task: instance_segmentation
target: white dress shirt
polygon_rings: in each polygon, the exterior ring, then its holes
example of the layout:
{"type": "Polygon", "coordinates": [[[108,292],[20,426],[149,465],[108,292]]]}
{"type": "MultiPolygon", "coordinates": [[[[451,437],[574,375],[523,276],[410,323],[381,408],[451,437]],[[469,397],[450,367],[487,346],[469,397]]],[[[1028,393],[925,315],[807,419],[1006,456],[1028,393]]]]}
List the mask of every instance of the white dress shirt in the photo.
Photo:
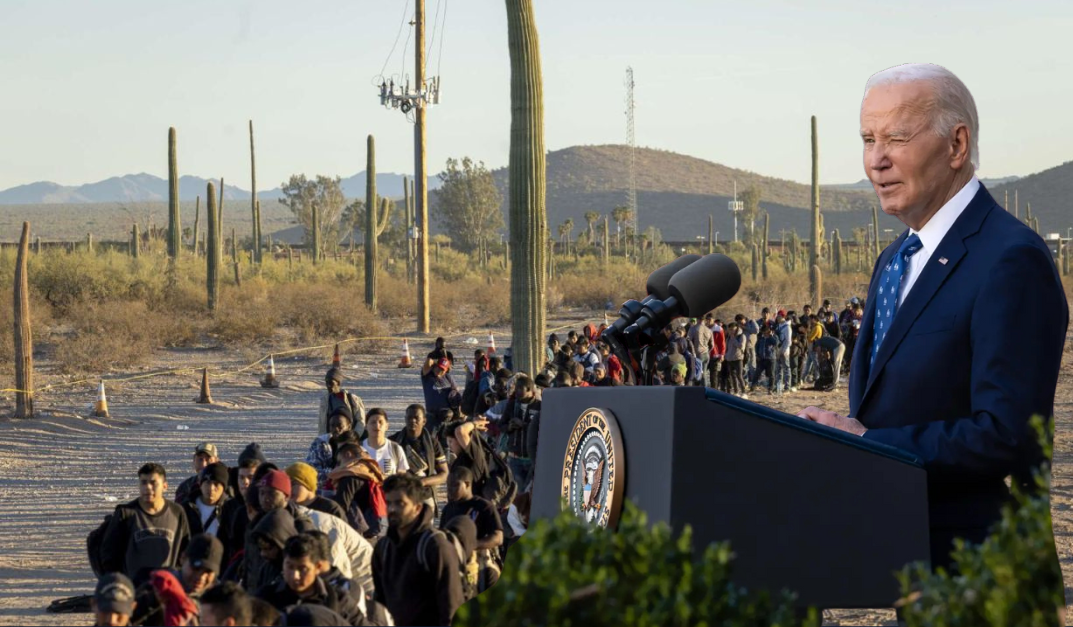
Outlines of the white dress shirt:
{"type": "Polygon", "coordinates": [[[901,288],[898,304],[900,307],[934,252],[955,222],[978,192],[980,183],[977,177],[973,176],[970,181],[933,215],[920,231],[910,229],[910,235],[916,234],[921,241],[922,249],[910,257],[901,288]]]}

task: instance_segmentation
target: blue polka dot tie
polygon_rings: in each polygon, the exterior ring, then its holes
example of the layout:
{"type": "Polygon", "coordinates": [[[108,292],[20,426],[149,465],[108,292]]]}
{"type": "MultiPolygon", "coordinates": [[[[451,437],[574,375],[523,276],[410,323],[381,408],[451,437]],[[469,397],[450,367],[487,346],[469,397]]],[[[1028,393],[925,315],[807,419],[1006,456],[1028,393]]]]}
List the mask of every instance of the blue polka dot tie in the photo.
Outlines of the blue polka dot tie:
{"type": "Polygon", "coordinates": [[[902,244],[897,253],[886,266],[880,278],[879,285],[875,298],[875,313],[873,327],[874,334],[870,364],[874,362],[880,346],[888,331],[897,309],[900,290],[908,265],[909,259],[923,247],[918,236],[914,234],[908,237],[902,244]]]}

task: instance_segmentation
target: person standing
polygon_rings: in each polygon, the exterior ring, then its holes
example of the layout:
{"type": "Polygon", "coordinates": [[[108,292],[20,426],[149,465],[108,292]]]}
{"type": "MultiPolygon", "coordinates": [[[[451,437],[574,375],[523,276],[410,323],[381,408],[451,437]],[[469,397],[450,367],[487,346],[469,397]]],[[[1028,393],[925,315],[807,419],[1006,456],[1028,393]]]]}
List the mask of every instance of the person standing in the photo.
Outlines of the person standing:
{"type": "Polygon", "coordinates": [[[213,443],[201,442],[195,448],[192,465],[194,474],[182,482],[176,490],[175,502],[181,504],[186,503],[194,495],[196,496],[199,492],[198,482],[201,472],[209,465],[219,461],[217,448],[213,443]]]}
{"type": "Polygon", "coordinates": [[[425,428],[427,421],[424,407],[418,403],[407,406],[405,427],[388,438],[403,448],[408,462],[410,473],[420,478],[423,485],[429,489],[429,497],[425,502],[433,507],[434,512],[438,512],[438,504],[435,498],[435,488],[446,483],[448,475],[447,457],[439,441],[425,428]]]}
{"type": "Polygon", "coordinates": [[[348,411],[353,419],[352,428],[360,435],[364,430],[365,407],[361,398],[342,387],[345,379],[343,372],[340,368],[332,367],[325,375],[326,394],[322,396],[318,414],[318,434],[324,434],[329,432],[329,420],[339,409],[344,408],[348,411]]]}
{"type": "Polygon", "coordinates": [[[742,367],[744,355],[744,346],[745,340],[744,333],[737,323],[728,323],[726,358],[729,382],[728,392],[743,398],[747,398],[745,384],[742,372],[742,367]]]}
{"type": "Polygon", "coordinates": [[[707,323],[710,318],[710,314],[701,321],[693,325],[689,331],[689,337],[694,347],[696,357],[701,361],[701,385],[708,388],[710,385],[709,365],[712,351],[714,350],[714,340],[712,331],[710,327],[707,323]]]}
{"type": "MultiPolygon", "coordinates": [[[[979,125],[974,99],[962,81],[947,69],[931,64],[907,64],[880,71],[867,81],[860,116],[864,168],[884,211],[909,227],[876,259],[849,380],[849,416],[808,406],[799,416],[904,451],[921,459],[927,472],[932,567],[957,571],[951,554],[956,537],[974,545],[983,541],[1011,498],[1007,480],[1034,494],[1032,473],[1045,459],[1029,420],[1035,414],[1050,421],[1069,319],[1067,298],[1050,250],[1040,236],[998,205],[975,174],[979,164],[979,125]],[[1033,324],[1024,325],[1024,311],[1033,311],[1033,324]],[[1017,333],[985,331],[1017,328],[1017,333]]],[[[1054,598],[1062,603],[1061,570],[1053,554],[1054,598]]]]}
{"type": "Polygon", "coordinates": [[[386,412],[380,408],[372,408],[366,417],[368,437],[362,444],[363,448],[370,457],[379,464],[385,476],[390,476],[396,473],[403,473],[409,471],[409,463],[404,450],[397,442],[389,440],[387,436],[388,423],[386,412]]]}

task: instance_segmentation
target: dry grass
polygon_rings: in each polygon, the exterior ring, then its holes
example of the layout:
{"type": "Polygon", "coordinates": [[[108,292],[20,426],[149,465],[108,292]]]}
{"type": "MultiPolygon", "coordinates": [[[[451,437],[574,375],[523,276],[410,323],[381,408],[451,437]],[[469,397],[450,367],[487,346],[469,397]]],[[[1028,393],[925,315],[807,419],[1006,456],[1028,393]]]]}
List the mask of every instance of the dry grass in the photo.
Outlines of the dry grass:
{"type": "MultiPolygon", "coordinates": [[[[54,356],[64,373],[101,374],[146,363],[155,349],[220,345],[254,351],[269,351],[336,342],[351,337],[373,338],[412,332],[417,309],[416,288],[406,280],[404,262],[388,262],[378,276],[378,314],[373,314],[364,303],[364,279],[361,265],[341,260],[317,264],[268,260],[259,268],[242,264],[243,286],[236,286],[229,265],[223,273],[220,307],[214,316],[206,310],[205,261],[185,254],[171,280],[161,246],[155,245],[138,262],[111,250],[97,253],[52,251],[30,257],[33,330],[36,353],[54,356]]],[[[431,264],[430,304],[433,332],[439,334],[480,330],[510,323],[510,278],[498,257],[482,270],[471,257],[445,248],[431,264]]],[[[547,302],[549,313],[600,311],[609,299],[616,308],[627,299],[642,296],[647,273],[671,259],[673,253],[662,247],[639,267],[616,258],[605,268],[598,257],[557,257],[555,278],[548,281],[547,302]]],[[[737,296],[716,311],[723,318],[739,313],[755,315],[762,306],[799,309],[808,299],[808,278],[803,271],[789,277],[776,256],[769,261],[769,280],[752,281],[750,263],[742,251],[731,252],[743,271],[743,285],[737,296]]],[[[868,275],[863,273],[837,275],[825,271],[824,294],[839,310],[849,297],[866,293],[868,275]]],[[[0,374],[10,374],[13,360],[12,308],[0,306],[0,374]]],[[[0,253],[0,292],[11,294],[15,255],[9,246],[0,253]]],[[[1066,280],[1067,299],[1073,300],[1073,281],[1066,280]]],[[[345,350],[361,350],[364,346],[346,345],[345,350]]]]}

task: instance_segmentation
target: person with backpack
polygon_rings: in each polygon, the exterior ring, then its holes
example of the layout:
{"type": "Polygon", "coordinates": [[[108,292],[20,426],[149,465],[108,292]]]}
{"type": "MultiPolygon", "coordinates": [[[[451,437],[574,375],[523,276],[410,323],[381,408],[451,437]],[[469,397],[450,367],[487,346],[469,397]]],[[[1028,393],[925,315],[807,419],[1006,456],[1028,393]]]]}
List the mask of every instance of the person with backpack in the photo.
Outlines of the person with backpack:
{"type": "Polygon", "coordinates": [[[138,498],[115,508],[102,533],[98,534],[99,547],[94,551],[94,538],[90,539],[91,566],[96,555],[100,574],[119,572],[128,576],[136,585],[146,581],[150,572],[157,569],[176,567],[190,539],[189,525],[183,508],[174,502],[165,499],[164,494],[168,488],[164,466],[154,463],[147,463],[138,470],[140,493],[138,498]]]}
{"type": "Polygon", "coordinates": [[[493,503],[501,512],[506,512],[520,489],[508,464],[478,432],[488,427],[479,420],[471,420],[452,424],[446,433],[450,449],[455,456],[450,468],[463,467],[468,468],[474,475],[473,491],[493,503]]]}
{"type": "Polygon", "coordinates": [[[434,487],[447,483],[448,471],[447,457],[441,445],[425,427],[426,421],[425,408],[419,404],[412,404],[406,408],[406,427],[388,438],[403,448],[409,465],[409,472],[420,478],[423,485],[429,489],[429,497],[426,502],[433,507],[434,512],[438,512],[438,506],[434,494],[434,487]]]}
{"type": "MultiPolygon", "coordinates": [[[[181,568],[169,571],[181,587],[183,596],[195,602],[199,602],[202,595],[215,584],[221,572],[223,555],[223,545],[217,538],[209,534],[204,533],[193,536],[183,555],[181,568]]],[[[137,607],[132,622],[138,625],[164,625],[166,608],[158,597],[152,585],[147,581],[136,590],[137,607]]]]}
{"type": "Polygon", "coordinates": [[[339,408],[344,407],[348,409],[353,421],[351,426],[359,435],[365,430],[364,419],[366,412],[364,404],[361,398],[342,387],[345,378],[342,369],[333,366],[326,374],[325,381],[327,392],[321,399],[318,415],[318,434],[324,434],[329,432],[329,419],[339,408]]]}
{"type": "Polygon", "coordinates": [[[217,537],[221,536],[221,520],[223,508],[228,500],[226,493],[228,481],[228,470],[225,464],[217,462],[206,467],[201,471],[198,483],[199,489],[182,505],[186,514],[190,532],[192,536],[202,533],[206,533],[217,537]]]}
{"type": "Polygon", "coordinates": [[[451,521],[458,517],[464,517],[473,521],[476,527],[476,544],[475,549],[479,568],[478,591],[485,591],[498,580],[502,567],[499,557],[499,549],[504,545],[504,530],[501,516],[493,503],[473,493],[473,473],[467,468],[459,467],[452,470],[448,478],[448,503],[445,507],[440,522],[441,529],[445,529],[451,521]]]}
{"type": "Polygon", "coordinates": [[[397,625],[450,625],[456,611],[465,600],[463,591],[458,554],[447,536],[433,527],[434,513],[424,502],[426,489],[417,477],[405,474],[388,477],[384,486],[388,512],[389,528],[387,535],[378,542],[374,550],[373,575],[376,592],[375,600],[387,607],[397,625]]]}

